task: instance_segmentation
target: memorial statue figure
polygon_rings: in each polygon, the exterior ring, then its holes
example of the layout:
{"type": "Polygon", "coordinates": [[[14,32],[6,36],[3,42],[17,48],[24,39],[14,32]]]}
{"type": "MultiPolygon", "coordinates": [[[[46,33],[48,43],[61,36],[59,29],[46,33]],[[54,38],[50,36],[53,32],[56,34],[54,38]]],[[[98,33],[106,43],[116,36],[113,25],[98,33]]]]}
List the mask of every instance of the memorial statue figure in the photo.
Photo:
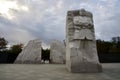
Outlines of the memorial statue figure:
{"type": "Polygon", "coordinates": [[[68,11],[67,17],[66,32],[67,30],[66,37],[66,62],[68,69],[72,72],[100,72],[102,69],[101,64],[100,66],[99,61],[98,59],[96,45],[95,36],[93,20],[93,17],[92,13],[87,11],[83,9],[79,10],[68,11]]]}

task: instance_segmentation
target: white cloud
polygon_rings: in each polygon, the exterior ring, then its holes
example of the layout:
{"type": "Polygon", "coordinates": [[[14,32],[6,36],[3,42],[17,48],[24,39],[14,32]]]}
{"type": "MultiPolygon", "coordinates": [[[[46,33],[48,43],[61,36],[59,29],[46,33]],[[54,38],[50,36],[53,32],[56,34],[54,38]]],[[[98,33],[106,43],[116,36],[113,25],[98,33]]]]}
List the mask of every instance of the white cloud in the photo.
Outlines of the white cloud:
{"type": "Polygon", "coordinates": [[[9,33],[9,37],[11,40],[14,39],[14,41],[18,41],[15,43],[19,42],[18,43],[24,42],[23,43],[28,42],[28,40],[35,39],[37,38],[35,36],[31,36],[33,35],[29,32],[25,30],[19,29],[17,29],[15,30],[10,34],[9,33]]]}
{"type": "MultiPolygon", "coordinates": [[[[119,5],[120,1],[118,0],[74,0],[76,1],[70,0],[9,0],[10,1],[15,3],[17,7],[10,7],[9,11],[9,15],[12,16],[12,20],[6,17],[5,18],[3,12],[0,16],[0,31],[1,35],[0,36],[4,36],[8,39],[11,44],[11,42],[14,43],[21,42],[25,43],[30,40],[35,38],[39,38],[43,40],[44,40],[45,43],[49,44],[52,39],[57,39],[61,40],[61,41],[65,39],[65,36],[66,12],[69,10],[84,8],[89,11],[91,11],[94,15],[93,14],[94,19],[96,34],[97,38],[108,40],[113,36],[118,36],[120,33],[120,27],[119,29],[120,23],[119,24],[120,16],[120,11],[118,10],[120,6],[119,5]]],[[[7,2],[9,1],[7,0],[4,1],[7,2]]],[[[0,2],[1,4],[1,0],[0,2]]]]}

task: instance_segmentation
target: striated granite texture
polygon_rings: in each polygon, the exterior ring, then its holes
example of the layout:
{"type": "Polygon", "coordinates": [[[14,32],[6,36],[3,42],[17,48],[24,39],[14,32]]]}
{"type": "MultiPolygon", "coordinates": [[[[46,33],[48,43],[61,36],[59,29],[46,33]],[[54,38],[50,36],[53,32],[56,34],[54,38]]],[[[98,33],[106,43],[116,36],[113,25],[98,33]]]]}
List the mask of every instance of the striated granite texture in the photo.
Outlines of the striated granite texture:
{"type": "Polygon", "coordinates": [[[77,10],[69,11],[67,12],[66,29],[66,65],[68,70],[72,72],[100,72],[102,71],[102,67],[100,63],[99,63],[96,47],[95,34],[94,30],[93,17],[92,13],[87,11],[83,9],[79,10],[77,10]]]}
{"type": "Polygon", "coordinates": [[[21,53],[20,53],[14,63],[17,63],[20,64],[18,63],[23,64],[21,63],[26,64],[30,64],[41,63],[41,45],[42,41],[38,39],[34,39],[36,40],[32,40],[28,42],[27,46],[25,46],[21,53]]]}
{"type": "Polygon", "coordinates": [[[51,63],[53,63],[64,64],[65,62],[65,45],[61,42],[57,40],[53,40],[50,46],[50,57],[51,63]]]}

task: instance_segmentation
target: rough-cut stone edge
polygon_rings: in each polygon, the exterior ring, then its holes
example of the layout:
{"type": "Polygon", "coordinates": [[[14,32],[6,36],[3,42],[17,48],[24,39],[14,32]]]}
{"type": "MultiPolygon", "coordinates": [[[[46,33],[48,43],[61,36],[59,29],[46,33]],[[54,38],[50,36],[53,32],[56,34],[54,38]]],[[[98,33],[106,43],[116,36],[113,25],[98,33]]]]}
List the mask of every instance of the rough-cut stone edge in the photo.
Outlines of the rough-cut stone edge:
{"type": "MultiPolygon", "coordinates": [[[[40,64],[41,63],[41,60],[39,61],[39,60],[33,61],[33,60],[25,60],[24,62],[23,60],[19,60],[19,57],[22,57],[23,56],[23,50],[26,49],[26,48],[31,42],[41,42],[41,47],[40,48],[42,48],[42,41],[39,39],[30,40],[28,43],[23,49],[21,53],[19,53],[19,54],[14,62],[14,64],[40,64]],[[35,40],[37,40],[35,41],[35,40]]],[[[41,54],[40,55],[42,54],[42,49],[41,49],[41,54]]]]}
{"type": "MultiPolygon", "coordinates": [[[[52,64],[65,64],[66,60],[66,52],[64,53],[63,62],[59,62],[52,60],[52,55],[51,48],[52,48],[54,43],[59,42],[57,45],[57,47],[59,43],[61,47],[62,45],[61,49],[63,46],[65,50],[65,44],[58,40],[54,39],[51,41],[50,48],[50,60],[52,64]]],[[[63,54],[62,52],[61,54],[63,54]]],[[[64,51],[63,50],[63,52],[64,52],[64,51]]]]}
{"type": "MultiPolygon", "coordinates": [[[[92,70],[88,69],[87,71],[79,71],[77,70],[76,71],[72,69],[72,66],[71,66],[71,61],[70,61],[71,56],[70,55],[71,55],[71,50],[70,49],[71,49],[70,46],[68,46],[70,42],[72,43],[71,40],[69,39],[70,37],[69,37],[68,29],[71,29],[68,27],[68,23],[67,22],[68,22],[68,19],[70,20],[70,19],[72,19],[73,13],[75,13],[75,12],[79,12],[79,11],[86,12],[86,14],[83,15],[83,14],[80,14],[81,16],[87,16],[87,17],[91,17],[93,19],[93,16],[92,13],[83,9],[80,9],[80,10],[71,10],[67,12],[67,17],[66,17],[66,31],[67,33],[66,33],[66,63],[67,65],[66,66],[67,67],[68,71],[73,72],[75,73],[76,72],[76,73],[81,73],[82,72],[82,73],[91,73],[91,72],[97,73],[97,72],[102,72],[102,67],[98,60],[98,63],[95,63],[95,65],[98,65],[96,66],[97,68],[93,70],[91,69],[92,70]],[[68,57],[68,53],[70,53],[68,57]],[[68,52],[68,51],[70,51],[68,52]]],[[[97,56],[98,54],[96,54],[97,56]]],[[[76,13],[77,14],[77,13],[76,13]]],[[[71,23],[72,24],[72,23],[71,23]]],[[[72,28],[72,27],[71,27],[72,28]]],[[[94,34],[95,34],[95,33],[94,34]]],[[[96,43],[96,42],[95,42],[96,43]]],[[[87,68],[87,67],[86,68],[87,68]]]]}

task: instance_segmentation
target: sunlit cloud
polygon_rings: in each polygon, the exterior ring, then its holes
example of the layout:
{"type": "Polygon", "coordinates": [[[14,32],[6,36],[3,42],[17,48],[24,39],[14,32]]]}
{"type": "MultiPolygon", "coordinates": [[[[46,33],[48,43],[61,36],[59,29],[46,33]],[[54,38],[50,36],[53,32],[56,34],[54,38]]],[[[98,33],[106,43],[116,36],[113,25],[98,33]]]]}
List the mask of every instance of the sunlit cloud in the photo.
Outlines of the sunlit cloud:
{"type": "Polygon", "coordinates": [[[9,14],[9,10],[13,8],[17,8],[16,2],[14,1],[8,1],[4,0],[6,1],[2,0],[0,2],[0,13],[5,17],[9,17],[7,18],[12,19],[12,15],[9,14]]]}
{"type": "Polygon", "coordinates": [[[12,10],[16,11],[14,10],[18,11],[20,10],[23,11],[28,11],[29,10],[28,7],[24,6],[18,6],[16,2],[17,1],[10,1],[4,0],[0,0],[0,14],[4,17],[8,18],[9,19],[13,19],[15,16],[10,13],[11,9],[12,10]]]}
{"type": "Polygon", "coordinates": [[[71,0],[0,0],[0,36],[4,36],[10,43],[15,43],[20,42],[25,44],[30,40],[37,38],[41,39],[42,40],[46,43],[48,44],[50,43],[52,39],[57,39],[62,41],[65,39],[66,31],[65,33],[66,21],[66,14],[68,10],[72,10],[84,8],[89,11],[93,13],[94,22],[95,28],[96,39],[100,39],[109,40],[112,38],[110,37],[119,36],[120,34],[120,27],[119,29],[120,23],[120,9],[119,11],[120,5],[120,0],[73,0],[75,1],[71,0]]]}
{"type": "Polygon", "coordinates": [[[29,10],[28,7],[24,6],[21,6],[20,10],[27,11],[29,10]]]}

